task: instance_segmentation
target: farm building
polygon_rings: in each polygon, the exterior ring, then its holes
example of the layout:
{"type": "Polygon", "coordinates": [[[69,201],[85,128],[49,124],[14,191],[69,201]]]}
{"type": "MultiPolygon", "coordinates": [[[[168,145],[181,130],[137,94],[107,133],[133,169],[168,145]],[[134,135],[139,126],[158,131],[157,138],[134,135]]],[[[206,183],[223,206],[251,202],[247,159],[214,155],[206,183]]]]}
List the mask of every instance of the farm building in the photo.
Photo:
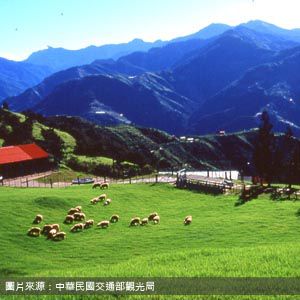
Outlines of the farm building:
{"type": "Polygon", "coordinates": [[[9,178],[22,176],[46,171],[50,169],[51,167],[49,160],[49,154],[41,148],[35,144],[25,144],[27,145],[22,145],[3,147],[0,148],[0,175],[5,178],[9,178]]]}

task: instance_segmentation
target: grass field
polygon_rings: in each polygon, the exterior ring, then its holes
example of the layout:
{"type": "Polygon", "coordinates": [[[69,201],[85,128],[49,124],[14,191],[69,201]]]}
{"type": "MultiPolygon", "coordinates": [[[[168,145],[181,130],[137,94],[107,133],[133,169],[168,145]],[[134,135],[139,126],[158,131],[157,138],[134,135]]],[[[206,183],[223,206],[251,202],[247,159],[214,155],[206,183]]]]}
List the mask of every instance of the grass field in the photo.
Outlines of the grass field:
{"type": "MultiPolygon", "coordinates": [[[[300,206],[299,202],[285,201],[270,201],[267,195],[235,208],[236,196],[220,196],[216,197],[177,189],[169,185],[154,185],[139,184],[135,185],[112,185],[107,192],[113,203],[107,207],[101,205],[91,206],[88,201],[99,194],[99,190],[92,190],[90,186],[79,186],[62,189],[32,189],[0,188],[1,218],[0,241],[0,273],[0,277],[25,276],[105,276],[162,276],[175,277],[185,276],[290,277],[300,276],[300,243],[299,238],[300,218],[295,215],[300,206]],[[97,222],[108,218],[115,213],[120,214],[120,222],[104,230],[94,228],[75,234],[69,233],[69,225],[62,225],[67,209],[81,204],[88,218],[92,218],[97,222]],[[44,214],[44,223],[60,223],[67,236],[66,241],[58,242],[47,241],[44,237],[32,238],[25,235],[36,213],[44,214]],[[157,211],[161,218],[161,224],[132,228],[128,226],[130,219],[135,216],[145,217],[153,211],[157,211]],[[183,226],[183,218],[190,213],[193,217],[193,223],[189,226],[183,226]]],[[[296,297],[239,297],[235,299],[299,299],[296,297]]],[[[234,297],[200,296],[196,299],[231,299],[234,297]]],[[[156,297],[155,299],[167,299],[171,297],[156,297]]],[[[130,296],[125,298],[139,299],[139,297],[130,296]]],[[[184,299],[178,296],[172,299],[184,299]]]]}

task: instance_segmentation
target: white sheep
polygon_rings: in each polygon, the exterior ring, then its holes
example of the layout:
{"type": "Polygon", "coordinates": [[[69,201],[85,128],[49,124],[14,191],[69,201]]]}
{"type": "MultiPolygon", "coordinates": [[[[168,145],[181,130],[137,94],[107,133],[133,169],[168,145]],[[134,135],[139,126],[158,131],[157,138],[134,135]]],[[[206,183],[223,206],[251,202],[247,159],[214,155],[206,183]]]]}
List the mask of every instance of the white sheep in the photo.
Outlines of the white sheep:
{"type": "Polygon", "coordinates": [[[110,221],[111,223],[115,223],[119,221],[119,215],[113,215],[112,217],[111,215],[110,221]]]}
{"type": "Polygon", "coordinates": [[[97,227],[106,228],[108,227],[110,222],[106,220],[102,221],[97,224],[97,227]]]}
{"type": "Polygon", "coordinates": [[[109,205],[112,201],[111,199],[107,199],[104,203],[103,205],[105,206],[109,205]]]}
{"type": "Polygon", "coordinates": [[[46,226],[45,224],[41,232],[41,233],[47,235],[51,229],[56,229],[58,232],[60,228],[59,224],[47,224],[46,226]]]}
{"type": "Polygon", "coordinates": [[[87,220],[84,225],[84,229],[87,229],[93,226],[94,224],[94,220],[87,220]]]}
{"type": "Polygon", "coordinates": [[[82,212],[82,206],[77,206],[74,208],[78,210],[78,212],[82,212]]]}
{"type": "Polygon", "coordinates": [[[92,188],[94,189],[98,187],[100,188],[101,187],[101,183],[99,182],[97,182],[93,184],[92,188]]]}
{"type": "Polygon", "coordinates": [[[153,218],[156,216],[158,216],[158,214],[159,213],[155,212],[153,213],[152,213],[148,216],[148,220],[151,221],[153,221],[153,218]]]}
{"type": "Polygon", "coordinates": [[[57,230],[53,228],[53,229],[50,230],[47,236],[47,239],[53,239],[53,237],[57,234],[57,230]]]}
{"type": "Polygon", "coordinates": [[[91,205],[92,204],[97,204],[99,202],[99,198],[97,197],[90,200],[91,205]]]}
{"type": "Polygon", "coordinates": [[[80,212],[78,208],[72,208],[68,211],[68,215],[74,215],[76,213],[80,212]]]}
{"type": "Polygon", "coordinates": [[[64,221],[65,224],[69,224],[73,223],[74,219],[75,219],[74,216],[75,215],[67,215],[64,221]]]}
{"type": "Polygon", "coordinates": [[[184,225],[190,225],[192,221],[192,216],[188,216],[186,217],[185,217],[184,221],[184,225]]]}
{"type": "Polygon", "coordinates": [[[53,237],[53,240],[56,241],[60,241],[65,239],[66,235],[66,233],[64,232],[60,232],[56,233],[53,237]]]}
{"type": "Polygon", "coordinates": [[[139,217],[135,217],[131,219],[129,227],[130,226],[135,226],[139,225],[141,221],[139,217]]]}
{"type": "Polygon", "coordinates": [[[148,218],[143,218],[140,225],[143,226],[148,224],[148,218]]]}
{"type": "Polygon", "coordinates": [[[109,187],[109,183],[101,183],[100,188],[100,189],[104,190],[102,189],[108,189],[109,187]]]}
{"type": "Polygon", "coordinates": [[[36,215],[35,219],[33,221],[34,224],[38,224],[42,222],[43,220],[43,216],[41,214],[37,214],[39,215],[36,215]]]}
{"type": "Polygon", "coordinates": [[[29,236],[36,237],[40,236],[41,232],[41,229],[38,227],[33,227],[29,229],[27,233],[29,236]]]}
{"type": "Polygon", "coordinates": [[[71,232],[75,232],[80,231],[84,229],[84,224],[82,223],[77,223],[79,224],[75,224],[70,230],[71,232]]]}
{"type": "Polygon", "coordinates": [[[156,224],[160,223],[160,218],[157,214],[153,219],[154,224],[156,224]]]}
{"type": "Polygon", "coordinates": [[[107,196],[106,194],[102,194],[98,197],[98,201],[100,202],[106,200],[107,196]]]}
{"type": "Polygon", "coordinates": [[[74,220],[79,221],[81,221],[85,219],[85,217],[86,217],[84,213],[78,212],[74,214],[74,220]]]}

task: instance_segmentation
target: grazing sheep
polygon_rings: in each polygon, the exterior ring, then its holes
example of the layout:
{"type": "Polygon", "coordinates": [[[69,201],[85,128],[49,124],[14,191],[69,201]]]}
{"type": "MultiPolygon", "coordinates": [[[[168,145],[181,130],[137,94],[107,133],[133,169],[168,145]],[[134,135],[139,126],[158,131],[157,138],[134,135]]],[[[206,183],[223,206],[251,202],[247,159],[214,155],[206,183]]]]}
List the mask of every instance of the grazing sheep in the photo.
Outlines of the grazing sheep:
{"type": "Polygon", "coordinates": [[[113,215],[112,217],[111,215],[110,221],[111,223],[115,223],[119,221],[119,215],[113,215]]]}
{"type": "Polygon", "coordinates": [[[105,206],[109,205],[112,201],[111,199],[107,199],[104,203],[103,205],[105,206]]]}
{"type": "Polygon", "coordinates": [[[82,206],[77,206],[74,208],[78,210],[78,212],[82,212],[82,206]]]}
{"type": "Polygon", "coordinates": [[[94,189],[99,187],[100,188],[101,187],[101,183],[99,182],[97,182],[93,184],[92,188],[94,189]]]}
{"type": "Polygon", "coordinates": [[[103,183],[100,185],[100,189],[104,190],[102,189],[108,189],[109,187],[109,183],[103,183]]]}
{"type": "Polygon", "coordinates": [[[43,234],[47,235],[52,228],[52,225],[50,224],[46,224],[48,225],[44,225],[42,230],[41,233],[42,234],[43,234]]]}
{"type": "Polygon", "coordinates": [[[141,222],[139,217],[134,217],[136,218],[132,218],[130,222],[130,225],[128,226],[136,226],[140,224],[140,222],[141,222]]]}
{"type": "Polygon", "coordinates": [[[100,202],[106,200],[107,196],[106,194],[102,194],[98,197],[98,201],[100,202]]]}
{"type": "Polygon", "coordinates": [[[57,231],[56,229],[51,229],[48,234],[47,237],[47,239],[54,239],[52,238],[56,235],[57,231]]]}
{"type": "Polygon", "coordinates": [[[74,220],[77,221],[81,221],[85,219],[85,217],[86,217],[84,213],[83,213],[78,212],[74,214],[74,220]]]}
{"type": "Polygon", "coordinates": [[[154,224],[158,224],[160,222],[160,218],[157,214],[153,219],[154,224]]]}
{"type": "Polygon", "coordinates": [[[55,241],[60,241],[65,239],[66,235],[66,233],[64,232],[59,232],[55,234],[52,239],[55,241]]]}
{"type": "Polygon", "coordinates": [[[51,224],[51,229],[56,229],[58,232],[60,229],[60,228],[59,224],[51,224]]]}
{"type": "Polygon", "coordinates": [[[106,220],[104,221],[102,221],[97,224],[97,227],[106,228],[108,227],[110,222],[106,220]]]}
{"type": "Polygon", "coordinates": [[[69,224],[73,223],[74,219],[75,219],[74,216],[75,215],[67,215],[64,221],[65,224],[69,224]]]}
{"type": "Polygon", "coordinates": [[[190,225],[192,221],[192,216],[187,216],[184,220],[184,225],[190,225]]]}
{"type": "Polygon", "coordinates": [[[39,215],[36,215],[35,219],[33,220],[33,224],[38,224],[42,222],[43,220],[43,216],[41,214],[37,214],[39,215]]]}
{"type": "Polygon", "coordinates": [[[81,223],[77,223],[79,224],[76,224],[73,226],[72,227],[70,230],[72,232],[76,232],[84,229],[84,225],[86,224],[81,223]]]}
{"type": "Polygon", "coordinates": [[[143,218],[140,225],[143,226],[148,224],[148,218],[143,218]]]}
{"type": "Polygon", "coordinates": [[[86,221],[84,225],[84,229],[87,229],[93,226],[94,224],[94,220],[90,220],[86,221]]]}
{"type": "Polygon", "coordinates": [[[29,236],[36,237],[40,236],[41,232],[41,229],[37,227],[33,227],[29,229],[27,233],[29,236]]]}
{"type": "Polygon", "coordinates": [[[97,204],[99,202],[99,198],[97,197],[90,200],[91,205],[92,204],[97,204]]]}
{"type": "Polygon", "coordinates": [[[68,215],[74,215],[76,213],[81,212],[77,209],[79,208],[72,208],[68,211],[68,215]]]}
{"type": "Polygon", "coordinates": [[[151,221],[153,221],[153,218],[156,216],[158,216],[158,213],[154,212],[155,213],[151,213],[148,217],[148,220],[151,221]]]}
{"type": "Polygon", "coordinates": [[[43,230],[42,228],[41,234],[47,235],[51,229],[57,229],[55,230],[59,231],[59,224],[46,224],[48,225],[44,225],[43,230]]]}

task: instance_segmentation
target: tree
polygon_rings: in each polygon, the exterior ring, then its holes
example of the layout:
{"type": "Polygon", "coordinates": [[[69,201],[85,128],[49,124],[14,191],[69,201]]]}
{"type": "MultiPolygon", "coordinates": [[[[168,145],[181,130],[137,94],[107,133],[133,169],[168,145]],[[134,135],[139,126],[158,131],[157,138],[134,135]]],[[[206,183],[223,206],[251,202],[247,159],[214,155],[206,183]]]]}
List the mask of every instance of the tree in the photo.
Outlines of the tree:
{"type": "Polygon", "coordinates": [[[273,126],[270,121],[269,114],[265,110],[261,116],[261,125],[259,129],[258,134],[257,140],[255,144],[253,156],[253,160],[255,167],[256,171],[261,179],[261,185],[264,179],[268,184],[270,186],[273,176],[274,166],[276,165],[276,161],[274,161],[274,135],[272,131],[273,126]]]}
{"type": "Polygon", "coordinates": [[[4,100],[1,106],[2,109],[9,110],[9,106],[7,102],[5,101],[4,100]]]}
{"type": "Polygon", "coordinates": [[[286,182],[287,182],[290,189],[291,189],[293,184],[299,183],[300,169],[300,145],[299,141],[296,141],[292,136],[293,141],[293,145],[291,142],[289,149],[290,148],[286,165],[286,182]]]}
{"type": "Polygon", "coordinates": [[[58,162],[62,159],[63,155],[63,149],[64,143],[62,139],[58,136],[54,130],[55,129],[49,128],[51,129],[42,129],[41,133],[44,139],[44,141],[45,142],[41,143],[43,148],[44,148],[50,153],[53,155],[56,161],[57,162],[58,162]]]}

